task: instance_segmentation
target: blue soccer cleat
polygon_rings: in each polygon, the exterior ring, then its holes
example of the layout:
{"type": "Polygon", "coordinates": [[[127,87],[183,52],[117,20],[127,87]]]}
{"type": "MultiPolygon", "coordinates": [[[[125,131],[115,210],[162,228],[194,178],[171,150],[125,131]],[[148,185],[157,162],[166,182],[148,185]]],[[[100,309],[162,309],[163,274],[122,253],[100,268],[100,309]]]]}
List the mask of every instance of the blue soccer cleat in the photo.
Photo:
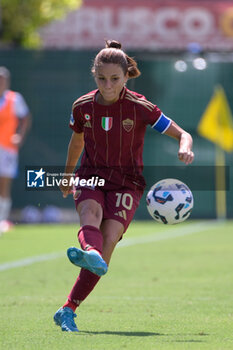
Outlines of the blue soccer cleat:
{"type": "Polygon", "coordinates": [[[75,247],[72,247],[67,249],[67,255],[71,263],[82,268],[86,269],[99,276],[106,274],[108,267],[106,263],[103,259],[100,254],[93,250],[87,251],[82,250],[75,247]]]}
{"type": "Polygon", "coordinates": [[[71,332],[77,332],[79,331],[74,321],[74,318],[78,316],[73,312],[73,311],[71,308],[67,307],[62,308],[62,307],[55,313],[54,318],[54,320],[55,324],[61,327],[62,331],[71,332]]]}

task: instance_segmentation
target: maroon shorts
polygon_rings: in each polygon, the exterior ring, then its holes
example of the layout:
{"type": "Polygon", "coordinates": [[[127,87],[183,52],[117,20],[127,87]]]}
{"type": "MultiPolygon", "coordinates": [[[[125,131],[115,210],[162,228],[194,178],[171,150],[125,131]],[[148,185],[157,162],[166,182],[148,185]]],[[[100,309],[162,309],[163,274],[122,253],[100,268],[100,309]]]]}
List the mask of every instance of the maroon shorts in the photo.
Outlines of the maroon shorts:
{"type": "Polygon", "coordinates": [[[98,188],[93,189],[80,186],[76,188],[75,200],[76,208],[81,201],[88,199],[92,199],[98,202],[101,206],[103,210],[103,219],[113,219],[123,224],[125,233],[129,225],[132,220],[141,198],[143,194],[143,190],[138,190],[134,191],[127,188],[123,188],[119,190],[102,190],[98,188]]]}

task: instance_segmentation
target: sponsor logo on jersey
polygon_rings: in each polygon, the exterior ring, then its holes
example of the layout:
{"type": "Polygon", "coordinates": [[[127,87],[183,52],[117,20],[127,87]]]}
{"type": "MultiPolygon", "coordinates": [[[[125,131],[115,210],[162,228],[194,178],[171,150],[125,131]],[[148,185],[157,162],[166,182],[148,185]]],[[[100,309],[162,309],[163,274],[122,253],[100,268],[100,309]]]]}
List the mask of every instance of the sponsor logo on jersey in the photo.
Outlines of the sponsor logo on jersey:
{"type": "Polygon", "coordinates": [[[126,211],[125,210],[119,211],[113,215],[119,216],[123,218],[125,221],[127,218],[126,211]]]}
{"type": "Polygon", "coordinates": [[[86,127],[91,128],[92,126],[90,122],[91,121],[87,121],[84,125],[84,127],[86,127]]]}
{"type": "Polygon", "coordinates": [[[101,123],[102,127],[105,131],[109,131],[112,127],[113,123],[113,118],[111,117],[102,117],[101,123]]]}
{"type": "Polygon", "coordinates": [[[130,132],[132,130],[134,123],[134,121],[128,118],[122,121],[123,127],[127,132],[130,132]]]}

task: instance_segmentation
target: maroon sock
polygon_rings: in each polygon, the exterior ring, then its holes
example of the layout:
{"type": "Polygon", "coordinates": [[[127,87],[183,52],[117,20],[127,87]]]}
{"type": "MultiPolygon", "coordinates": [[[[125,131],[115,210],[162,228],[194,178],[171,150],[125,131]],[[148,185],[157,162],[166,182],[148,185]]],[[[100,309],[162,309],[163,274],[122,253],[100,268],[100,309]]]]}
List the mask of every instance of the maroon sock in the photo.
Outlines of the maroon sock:
{"type": "Polygon", "coordinates": [[[76,304],[69,300],[67,300],[63,306],[64,309],[64,307],[68,307],[71,308],[75,313],[76,307],[77,309],[77,304],[76,304]]]}
{"type": "Polygon", "coordinates": [[[93,226],[89,225],[86,225],[81,227],[78,233],[78,238],[82,249],[85,250],[89,250],[93,249],[97,250],[100,254],[102,254],[103,242],[103,237],[101,231],[97,228],[93,226]]]}
{"type": "Polygon", "coordinates": [[[87,297],[94,288],[100,278],[101,277],[87,270],[82,268],[78,277],[68,297],[68,302],[69,300],[71,306],[67,306],[72,308],[74,312],[76,310],[71,307],[72,305],[78,307],[83,300],[87,297]]]}

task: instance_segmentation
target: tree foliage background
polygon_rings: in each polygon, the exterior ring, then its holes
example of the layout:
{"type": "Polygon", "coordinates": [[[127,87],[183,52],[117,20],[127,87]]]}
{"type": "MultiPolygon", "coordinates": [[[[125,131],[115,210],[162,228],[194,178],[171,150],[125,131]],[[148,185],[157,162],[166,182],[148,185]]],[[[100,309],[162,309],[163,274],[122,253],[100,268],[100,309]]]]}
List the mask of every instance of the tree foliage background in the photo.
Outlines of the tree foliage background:
{"type": "Polygon", "coordinates": [[[1,40],[6,43],[27,48],[35,48],[40,46],[40,40],[37,29],[53,20],[59,19],[65,16],[67,12],[78,8],[82,4],[82,0],[0,0],[2,21],[1,36],[1,40]]]}

